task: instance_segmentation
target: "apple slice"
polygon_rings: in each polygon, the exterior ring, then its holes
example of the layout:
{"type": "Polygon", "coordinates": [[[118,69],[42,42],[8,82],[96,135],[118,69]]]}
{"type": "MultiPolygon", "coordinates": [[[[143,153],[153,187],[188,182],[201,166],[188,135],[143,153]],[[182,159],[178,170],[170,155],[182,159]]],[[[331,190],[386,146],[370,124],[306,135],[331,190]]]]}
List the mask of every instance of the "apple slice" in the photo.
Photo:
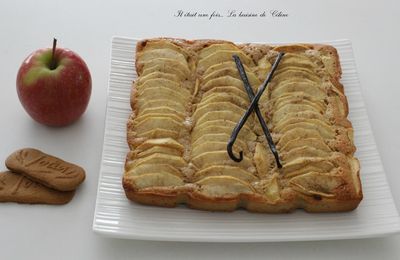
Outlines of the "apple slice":
{"type": "Polygon", "coordinates": [[[243,82],[240,80],[230,76],[224,76],[209,80],[208,82],[203,85],[201,85],[201,90],[205,92],[215,87],[222,86],[230,86],[235,87],[240,90],[244,92],[243,82]]]}
{"type": "MultiPolygon", "coordinates": [[[[191,137],[192,137],[192,141],[193,143],[197,141],[200,137],[209,133],[218,134],[226,134],[230,136],[232,134],[233,128],[222,125],[216,125],[212,124],[212,125],[203,126],[198,128],[196,127],[193,129],[191,137]]],[[[257,137],[253,132],[248,130],[244,127],[239,134],[238,138],[244,141],[244,140],[249,141],[254,141],[258,138],[257,137]]]]}
{"type": "Polygon", "coordinates": [[[242,51],[238,50],[221,50],[212,53],[198,61],[197,68],[198,72],[203,73],[206,69],[215,64],[221,63],[227,61],[231,61],[233,55],[238,55],[242,62],[243,63],[249,66],[255,65],[254,64],[254,62],[245,54],[242,51]]]}
{"type": "Polygon", "coordinates": [[[255,190],[247,183],[241,180],[231,176],[209,176],[195,183],[200,186],[200,192],[212,197],[237,196],[235,195],[244,194],[255,193],[255,190]]]}
{"type": "MultiPolygon", "coordinates": [[[[192,143],[192,147],[196,147],[196,146],[200,145],[205,142],[224,142],[226,147],[226,145],[230,138],[230,135],[225,133],[209,133],[201,136],[196,140],[192,143]]],[[[245,143],[245,142],[238,138],[235,143],[240,147],[246,148],[247,146],[245,143]]]]}
{"type": "Polygon", "coordinates": [[[165,138],[169,138],[178,139],[179,136],[179,132],[174,130],[169,130],[162,128],[154,128],[156,129],[151,129],[151,130],[140,133],[136,133],[137,138],[138,137],[150,139],[165,138]]]}
{"type": "Polygon", "coordinates": [[[281,129],[282,133],[286,133],[293,129],[304,130],[316,130],[323,139],[334,139],[336,135],[335,129],[323,122],[324,121],[314,120],[310,119],[309,121],[300,122],[287,125],[281,129]]]}
{"type": "Polygon", "coordinates": [[[133,187],[138,190],[143,189],[149,187],[161,187],[176,186],[180,186],[184,184],[183,180],[177,176],[172,174],[166,173],[149,173],[143,175],[132,177],[126,177],[125,176],[124,181],[130,182],[133,187]]]}
{"type": "Polygon", "coordinates": [[[158,153],[167,154],[169,155],[182,156],[182,153],[172,148],[163,146],[155,146],[153,147],[148,149],[137,154],[136,157],[137,158],[141,158],[146,157],[153,154],[158,153]]]}
{"type": "Polygon", "coordinates": [[[326,151],[318,149],[313,147],[307,146],[301,146],[303,147],[298,147],[293,149],[288,152],[284,152],[280,153],[281,160],[282,160],[286,163],[288,163],[298,158],[311,157],[320,157],[325,158],[330,156],[331,152],[332,151],[326,151]]]}
{"type": "MultiPolygon", "coordinates": [[[[268,61],[267,56],[267,54],[260,59],[258,61],[257,66],[254,70],[255,75],[261,80],[264,80],[271,69],[271,63],[268,61]]],[[[282,60],[279,65],[279,68],[281,65],[282,60]]],[[[284,54],[286,55],[282,58],[284,59],[287,54],[284,54]]],[[[246,72],[248,71],[245,67],[246,72]]]]}
{"type": "Polygon", "coordinates": [[[149,75],[155,73],[161,73],[170,74],[174,75],[179,78],[180,81],[183,81],[188,79],[188,74],[186,74],[187,70],[183,71],[182,70],[175,67],[165,66],[167,65],[161,64],[153,64],[155,65],[150,66],[152,65],[145,66],[140,76],[144,76],[149,75]]]}
{"type": "Polygon", "coordinates": [[[289,67],[293,68],[294,67],[307,69],[314,72],[317,66],[310,60],[304,55],[295,54],[291,53],[287,53],[283,58],[280,63],[279,65],[279,69],[284,69],[289,67]]]}
{"type": "Polygon", "coordinates": [[[293,81],[288,80],[280,82],[272,89],[271,94],[271,99],[273,99],[281,96],[285,93],[297,92],[300,91],[308,94],[314,97],[319,100],[326,98],[326,91],[323,89],[317,84],[313,82],[309,81],[303,79],[303,80],[299,82],[293,81]]]}
{"type": "Polygon", "coordinates": [[[165,72],[170,71],[174,71],[174,69],[181,71],[188,79],[191,73],[191,72],[187,64],[180,61],[169,58],[162,58],[158,57],[160,58],[150,60],[145,62],[143,62],[141,70],[139,65],[139,75],[142,75],[142,70],[144,74],[144,72],[148,69],[153,68],[153,71],[156,67],[157,68],[165,72]]]}
{"type": "Polygon", "coordinates": [[[138,53],[137,56],[137,60],[139,64],[151,61],[156,59],[163,58],[174,60],[178,61],[187,66],[187,61],[185,57],[185,56],[178,52],[170,49],[151,49],[153,50],[143,51],[138,53]]]}
{"type": "Polygon", "coordinates": [[[134,119],[133,122],[134,124],[138,124],[143,121],[150,118],[157,118],[166,117],[176,121],[177,122],[183,122],[183,119],[175,114],[173,113],[149,113],[145,114],[141,114],[134,119]]]}
{"type": "Polygon", "coordinates": [[[228,155],[226,151],[226,150],[222,151],[216,151],[206,152],[198,155],[192,158],[192,163],[197,167],[200,169],[206,168],[206,167],[214,165],[225,165],[236,166],[247,170],[250,168],[254,167],[250,158],[245,155],[244,156],[242,161],[240,162],[236,162],[231,159],[228,155]]]}
{"type": "Polygon", "coordinates": [[[295,112],[290,112],[286,114],[278,121],[274,122],[276,128],[277,127],[285,124],[291,120],[296,120],[303,121],[306,119],[316,119],[324,122],[329,123],[328,118],[324,117],[324,115],[314,111],[309,111],[305,110],[307,111],[295,112]]]}
{"type": "Polygon", "coordinates": [[[134,83],[137,85],[139,85],[151,79],[167,79],[178,83],[181,81],[179,77],[174,73],[170,73],[157,71],[155,71],[148,74],[144,75],[143,75],[134,83]]]}
{"type": "Polygon", "coordinates": [[[199,51],[199,59],[202,59],[216,52],[217,51],[225,50],[234,51],[240,51],[240,50],[237,46],[232,43],[215,43],[208,46],[199,51]]]}
{"type": "Polygon", "coordinates": [[[283,147],[284,146],[290,141],[295,139],[312,138],[318,138],[323,140],[323,138],[315,127],[315,129],[306,129],[296,128],[288,131],[282,134],[279,139],[276,143],[283,147]]]}
{"type": "Polygon", "coordinates": [[[167,130],[175,131],[178,132],[184,127],[182,122],[177,121],[169,117],[164,116],[160,117],[149,117],[144,119],[136,124],[134,121],[133,129],[138,132],[141,133],[152,130],[152,129],[161,128],[167,130]]]}
{"type": "Polygon", "coordinates": [[[295,176],[301,175],[308,172],[312,171],[321,172],[329,172],[335,168],[335,165],[331,162],[325,158],[316,157],[312,158],[298,158],[294,160],[289,163],[283,165],[282,172],[284,173],[284,177],[287,178],[291,178],[295,176]]]}
{"type": "Polygon", "coordinates": [[[176,116],[178,119],[183,121],[185,119],[186,115],[183,113],[173,109],[173,108],[166,106],[160,105],[159,107],[147,108],[139,111],[140,116],[148,115],[161,114],[172,114],[176,116]]]}
{"type": "Polygon", "coordinates": [[[167,99],[161,97],[161,98],[152,99],[146,102],[142,102],[139,104],[135,100],[133,104],[134,108],[138,109],[140,114],[143,110],[149,109],[153,109],[166,106],[167,107],[171,109],[175,110],[182,114],[186,114],[186,110],[185,105],[179,102],[173,100],[167,99]]]}
{"type": "Polygon", "coordinates": [[[335,197],[335,189],[342,185],[346,184],[345,180],[339,175],[334,175],[326,173],[310,172],[293,178],[289,182],[290,186],[295,190],[304,194],[311,196],[316,195],[324,197],[331,198],[335,197]]]}
{"type": "Polygon", "coordinates": [[[190,58],[190,54],[186,50],[171,42],[166,41],[162,40],[152,40],[146,42],[146,46],[144,47],[143,51],[146,51],[156,49],[170,49],[182,54],[183,55],[184,55],[186,59],[189,59],[190,58]]]}
{"type": "Polygon", "coordinates": [[[125,172],[124,176],[129,177],[138,176],[150,173],[167,173],[175,175],[183,179],[183,175],[179,170],[172,166],[168,164],[142,164],[138,166],[129,170],[129,171],[125,172]]]}
{"type": "MultiPolygon", "coordinates": [[[[206,152],[219,151],[226,151],[227,149],[227,143],[225,142],[207,141],[209,142],[205,142],[193,147],[191,154],[192,157],[196,157],[196,156],[206,152]]],[[[245,151],[247,154],[248,150],[247,146],[246,146],[241,147],[240,145],[236,144],[235,143],[234,151],[237,152],[241,150],[245,151]]]]}
{"type": "Polygon", "coordinates": [[[188,103],[188,97],[186,97],[179,92],[166,88],[160,87],[150,87],[152,88],[148,88],[144,89],[136,99],[136,101],[139,107],[141,107],[145,102],[146,104],[149,100],[162,99],[170,99],[177,102],[181,104],[185,107],[188,103]]]}
{"type": "Polygon", "coordinates": [[[209,112],[218,112],[224,110],[232,111],[231,112],[232,114],[243,115],[246,111],[246,110],[232,103],[228,102],[212,102],[208,103],[200,103],[196,110],[193,114],[193,116],[192,116],[195,121],[199,120],[202,116],[209,112]]]}
{"type": "MultiPolygon", "coordinates": [[[[205,74],[202,79],[201,81],[203,85],[207,83],[209,81],[216,78],[224,76],[230,76],[235,78],[241,80],[239,73],[237,68],[227,67],[228,68],[223,68],[215,71],[209,74],[205,74]]],[[[255,90],[261,83],[260,81],[253,72],[249,71],[246,74],[251,85],[255,90]]]]}
{"type": "MultiPolygon", "coordinates": [[[[202,123],[195,126],[192,132],[196,135],[198,131],[202,131],[202,129],[211,127],[216,126],[221,126],[225,127],[223,131],[220,127],[215,129],[215,130],[219,130],[223,132],[220,133],[225,133],[231,135],[232,132],[237,123],[229,120],[223,119],[216,119],[218,120],[214,120],[206,121],[202,123]]],[[[246,122],[239,134],[240,139],[245,137],[246,140],[254,140],[257,138],[249,126],[246,122]]],[[[209,133],[214,133],[211,128],[208,130],[212,131],[209,133]]]]}
{"type": "MultiPolygon", "coordinates": [[[[213,73],[215,71],[226,68],[230,68],[237,69],[236,64],[232,59],[231,61],[227,61],[210,66],[204,73],[203,76],[213,73]]],[[[250,72],[251,70],[247,65],[243,64],[244,67],[246,72],[250,72]]],[[[265,76],[266,74],[262,76],[266,77],[265,76]]]]}
{"type": "Polygon", "coordinates": [[[146,164],[168,164],[178,169],[186,166],[187,164],[185,160],[181,157],[180,156],[170,155],[160,153],[156,153],[151,155],[150,156],[127,162],[126,165],[126,170],[130,171],[129,170],[139,166],[139,165],[146,164]]]}
{"type": "Polygon", "coordinates": [[[274,124],[275,124],[283,119],[287,114],[292,113],[302,112],[306,111],[310,111],[321,114],[324,112],[320,110],[319,109],[312,105],[299,103],[300,104],[294,104],[290,103],[281,107],[277,110],[273,112],[272,120],[274,124]]]}
{"type": "Polygon", "coordinates": [[[199,104],[198,107],[200,106],[204,106],[204,104],[214,102],[229,102],[234,104],[245,109],[249,106],[249,101],[242,98],[242,97],[226,93],[215,93],[206,97],[203,96],[203,98],[199,104]]]}
{"type": "Polygon", "coordinates": [[[318,138],[303,138],[301,139],[295,139],[288,142],[282,147],[279,148],[279,150],[284,152],[285,151],[287,152],[293,149],[295,149],[299,147],[308,146],[327,152],[330,152],[331,150],[329,147],[322,139],[318,138]]]}
{"type": "Polygon", "coordinates": [[[157,139],[153,139],[147,140],[139,146],[136,149],[139,151],[143,151],[151,148],[155,146],[159,146],[172,148],[182,153],[184,152],[184,148],[182,144],[171,138],[161,138],[157,139]]]}
{"type": "Polygon", "coordinates": [[[215,165],[208,167],[196,172],[193,181],[198,181],[204,178],[211,176],[230,176],[244,181],[249,183],[258,180],[256,176],[249,172],[241,168],[236,166],[218,165],[215,165]]]}
{"type": "Polygon", "coordinates": [[[145,81],[141,81],[141,83],[135,84],[135,86],[137,90],[139,95],[145,90],[151,88],[163,87],[179,92],[183,96],[188,99],[191,95],[189,91],[187,89],[183,88],[181,84],[175,81],[163,78],[158,78],[156,79],[149,79],[145,81]]]}
{"type": "MultiPolygon", "coordinates": [[[[208,112],[203,115],[199,118],[197,120],[195,125],[199,125],[208,121],[219,120],[228,120],[232,121],[237,122],[241,119],[242,115],[238,113],[232,113],[232,111],[228,110],[222,110],[218,111],[214,111],[208,112]]],[[[246,123],[250,126],[252,126],[252,118],[254,117],[250,117],[246,123]]]]}
{"type": "Polygon", "coordinates": [[[244,89],[239,89],[235,87],[231,86],[217,86],[219,87],[214,87],[209,90],[203,94],[202,98],[205,99],[212,95],[213,95],[217,93],[221,93],[228,94],[234,96],[240,97],[244,100],[248,100],[248,97],[244,89]]]}

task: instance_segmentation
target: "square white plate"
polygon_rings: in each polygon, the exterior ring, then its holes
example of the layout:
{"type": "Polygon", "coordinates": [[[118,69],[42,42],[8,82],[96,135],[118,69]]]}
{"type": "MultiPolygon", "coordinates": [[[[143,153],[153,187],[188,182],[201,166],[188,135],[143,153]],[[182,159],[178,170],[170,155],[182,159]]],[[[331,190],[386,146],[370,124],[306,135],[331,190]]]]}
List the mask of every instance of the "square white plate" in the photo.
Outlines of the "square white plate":
{"type": "Polygon", "coordinates": [[[131,112],[129,100],[131,83],[136,76],[134,65],[135,48],[137,40],[128,38],[114,37],[112,41],[111,64],[105,127],[104,142],[93,227],[94,231],[112,237],[147,240],[229,242],[286,241],[342,239],[374,237],[400,232],[400,219],[392,198],[385,174],[375,143],[361,91],[350,41],[342,40],[327,42],[338,49],[343,72],[342,82],[350,105],[350,118],[355,129],[356,155],[361,163],[361,177],[364,195],[364,199],[355,211],[346,213],[310,214],[299,210],[291,214],[265,214],[251,213],[241,210],[230,213],[209,212],[189,209],[183,206],[173,209],[139,205],[129,201],[125,196],[121,183],[125,157],[128,151],[126,140],[126,121],[131,112]]]}

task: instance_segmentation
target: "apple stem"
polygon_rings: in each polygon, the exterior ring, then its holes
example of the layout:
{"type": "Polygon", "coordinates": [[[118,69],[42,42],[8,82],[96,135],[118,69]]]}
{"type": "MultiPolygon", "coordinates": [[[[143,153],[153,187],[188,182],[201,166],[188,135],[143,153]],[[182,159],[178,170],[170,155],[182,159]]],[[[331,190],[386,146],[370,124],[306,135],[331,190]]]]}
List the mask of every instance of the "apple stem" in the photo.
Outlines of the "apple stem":
{"type": "Polygon", "coordinates": [[[55,54],[57,42],[57,39],[55,38],[53,38],[52,56],[51,58],[50,69],[53,70],[55,69],[57,64],[56,63],[55,54]]]}

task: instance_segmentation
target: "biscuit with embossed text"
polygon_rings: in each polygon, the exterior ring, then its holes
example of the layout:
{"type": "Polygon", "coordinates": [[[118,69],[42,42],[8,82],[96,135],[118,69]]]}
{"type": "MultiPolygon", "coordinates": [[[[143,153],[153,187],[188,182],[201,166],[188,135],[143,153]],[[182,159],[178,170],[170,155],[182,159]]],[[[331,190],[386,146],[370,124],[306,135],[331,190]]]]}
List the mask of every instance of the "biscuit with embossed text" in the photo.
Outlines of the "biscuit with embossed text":
{"type": "Polygon", "coordinates": [[[85,172],[81,167],[45,153],[33,148],[24,148],[12,153],[6,160],[6,165],[9,170],[23,175],[32,180],[59,191],[69,191],[74,190],[85,180],[85,172]]]}
{"type": "Polygon", "coordinates": [[[7,171],[0,173],[0,202],[12,202],[32,204],[65,204],[69,202],[73,197],[76,191],[59,191],[46,187],[27,178],[22,175],[7,171]]]}

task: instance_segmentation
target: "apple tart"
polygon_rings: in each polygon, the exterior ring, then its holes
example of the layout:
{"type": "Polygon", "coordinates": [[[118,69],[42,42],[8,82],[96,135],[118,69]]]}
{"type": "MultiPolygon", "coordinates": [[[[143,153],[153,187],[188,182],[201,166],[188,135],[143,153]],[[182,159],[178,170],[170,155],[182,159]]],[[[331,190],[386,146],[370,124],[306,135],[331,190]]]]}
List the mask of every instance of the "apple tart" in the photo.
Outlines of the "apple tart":
{"type": "Polygon", "coordinates": [[[340,82],[341,70],[337,50],[331,46],[315,44],[297,44],[276,46],[264,44],[236,44],[227,41],[209,40],[187,40],[163,38],[141,40],[136,47],[136,69],[138,77],[132,85],[131,96],[132,113],[127,124],[127,140],[130,150],[126,158],[123,185],[127,198],[138,203],[168,207],[184,204],[192,208],[217,211],[230,211],[241,208],[257,212],[279,213],[301,208],[309,212],[330,212],[351,210],[357,207],[362,198],[362,191],[359,175],[359,162],[354,156],[353,127],[347,118],[348,106],[343,87],[340,82]],[[278,152],[282,167],[277,166],[257,117],[252,113],[241,130],[233,147],[235,154],[243,150],[243,159],[239,162],[232,160],[227,153],[227,144],[236,125],[248,108],[251,102],[232,56],[239,56],[252,88],[255,94],[269,72],[273,63],[279,52],[285,53],[265,91],[258,102],[258,106],[270,132],[278,152]]]}

